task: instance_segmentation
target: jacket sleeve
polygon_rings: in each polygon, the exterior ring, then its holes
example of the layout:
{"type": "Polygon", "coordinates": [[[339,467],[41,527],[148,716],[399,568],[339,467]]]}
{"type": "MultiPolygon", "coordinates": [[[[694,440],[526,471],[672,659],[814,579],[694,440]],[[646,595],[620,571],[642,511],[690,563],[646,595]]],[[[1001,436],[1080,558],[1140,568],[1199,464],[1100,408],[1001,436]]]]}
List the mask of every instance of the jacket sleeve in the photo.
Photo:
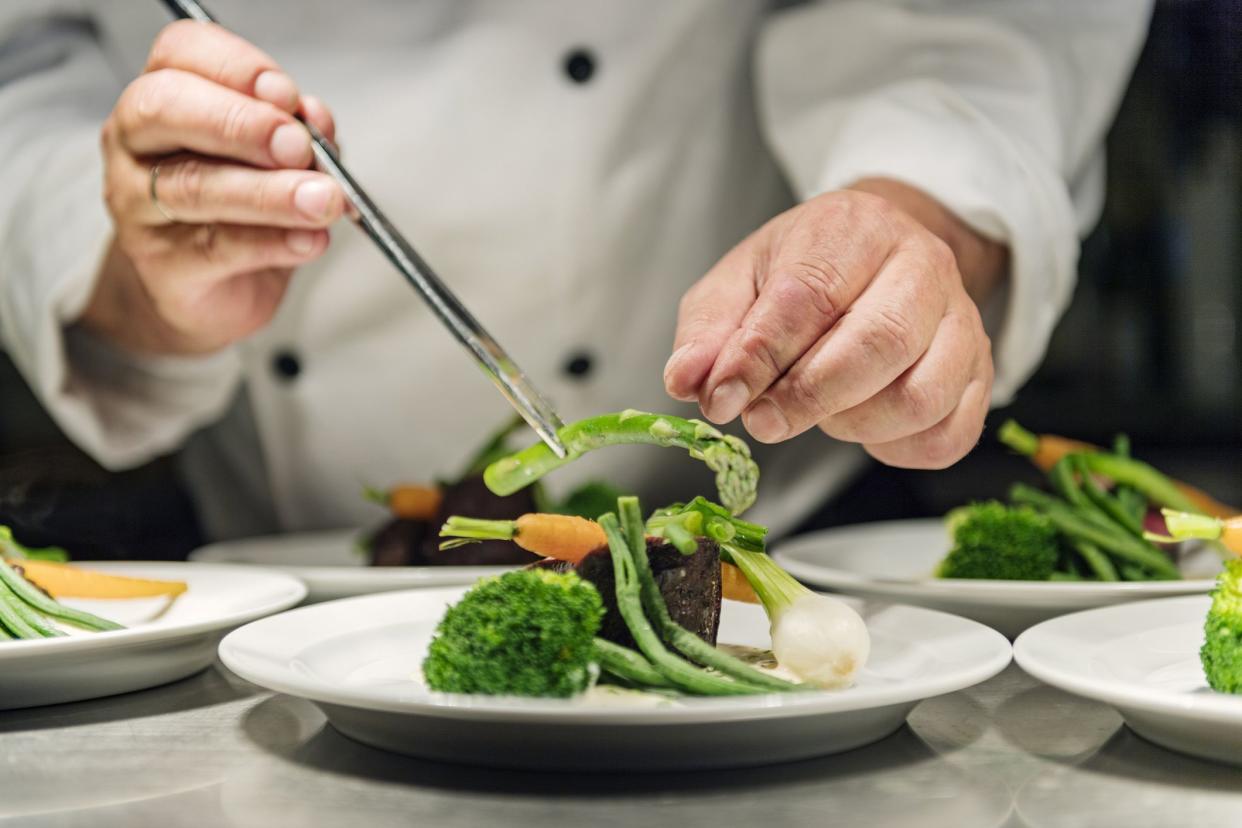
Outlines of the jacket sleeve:
{"type": "Polygon", "coordinates": [[[1073,294],[1080,236],[1097,219],[1103,196],[1102,142],[1144,37],[1151,9],[1149,0],[989,0],[846,0],[789,7],[771,15],[755,52],[758,105],[765,135],[795,190],[803,199],[871,176],[896,179],[928,193],[980,233],[1010,245],[1011,273],[1006,287],[983,311],[994,344],[996,404],[1006,402],[1039,364],[1055,323],[1073,294]]]}
{"type": "Polygon", "coordinates": [[[10,0],[0,7],[0,182],[0,336],[7,351],[39,398],[67,435],[109,468],[135,465],[177,446],[191,430],[219,415],[234,393],[241,372],[236,354],[228,353],[203,359],[150,358],[124,354],[69,327],[86,306],[112,232],[103,202],[99,131],[124,83],[102,48],[96,26],[84,2],[10,0]]]}

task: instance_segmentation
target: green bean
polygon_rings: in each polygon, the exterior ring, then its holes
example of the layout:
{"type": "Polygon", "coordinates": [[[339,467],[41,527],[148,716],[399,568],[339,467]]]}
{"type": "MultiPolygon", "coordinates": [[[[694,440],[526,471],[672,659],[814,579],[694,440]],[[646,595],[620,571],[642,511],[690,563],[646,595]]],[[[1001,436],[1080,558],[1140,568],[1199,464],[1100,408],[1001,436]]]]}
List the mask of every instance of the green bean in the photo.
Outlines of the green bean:
{"type": "Polygon", "coordinates": [[[618,608],[641,652],[667,681],[684,690],[695,694],[716,696],[735,695],[749,695],[759,692],[749,685],[709,673],[690,663],[667,649],[644,613],[640,584],[632,555],[632,549],[622,530],[615,514],[610,512],[600,517],[599,522],[608,539],[616,584],[616,595],[618,608]]]}
{"type": "Polygon", "coordinates": [[[1143,529],[1142,520],[1138,517],[1118,499],[1104,490],[1095,480],[1090,471],[1082,461],[1081,455],[1073,454],[1067,456],[1078,470],[1083,494],[1093,503],[1095,507],[1136,537],[1142,537],[1143,529]]]}
{"type": "Polygon", "coordinates": [[[1085,452],[1079,455],[1090,471],[1107,477],[1115,483],[1131,486],[1158,505],[1201,515],[1202,511],[1193,501],[1186,497],[1172,480],[1151,466],[1136,459],[1100,452],[1085,452]]]}
{"type": "Polygon", "coordinates": [[[0,581],[18,598],[42,614],[92,631],[103,631],[124,629],[121,625],[86,612],[68,607],[50,598],[17,574],[7,562],[0,560],[0,581]]]}
{"type": "Polygon", "coordinates": [[[613,675],[641,687],[667,687],[671,686],[661,673],[640,653],[602,638],[596,638],[594,642],[595,652],[600,664],[601,668],[613,675]]]}
{"type": "Polygon", "coordinates": [[[20,600],[5,583],[0,582],[0,625],[6,628],[12,637],[20,639],[38,639],[44,637],[39,631],[29,624],[17,608],[21,604],[20,600]]]}
{"type": "Polygon", "coordinates": [[[1092,543],[1084,540],[1075,540],[1072,544],[1100,581],[1118,581],[1119,577],[1116,569],[1105,553],[1092,543]]]}
{"type": "Polygon", "coordinates": [[[1142,541],[1121,531],[1109,531],[1055,498],[1024,484],[1015,484],[1011,490],[1011,499],[1016,502],[1034,506],[1046,515],[1061,532],[1073,538],[1088,541],[1124,560],[1150,569],[1154,574],[1176,579],[1181,577],[1177,568],[1163,553],[1142,541]]]}

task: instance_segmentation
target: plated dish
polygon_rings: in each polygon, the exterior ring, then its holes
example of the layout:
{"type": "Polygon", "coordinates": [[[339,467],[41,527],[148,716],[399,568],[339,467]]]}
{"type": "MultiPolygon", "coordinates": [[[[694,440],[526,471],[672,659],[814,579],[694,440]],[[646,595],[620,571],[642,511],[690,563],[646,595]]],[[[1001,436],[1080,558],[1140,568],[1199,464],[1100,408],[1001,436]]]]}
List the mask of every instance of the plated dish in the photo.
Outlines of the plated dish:
{"type": "Polygon", "coordinates": [[[773,545],[773,557],[792,574],[811,585],[869,599],[903,602],[954,613],[984,623],[1012,638],[1033,625],[1059,615],[1112,604],[1164,596],[1207,593],[1221,567],[1221,556],[1209,546],[1192,547],[1177,561],[1183,579],[1152,581],[1036,581],[938,578],[933,573],[953,543],[941,518],[919,520],[893,521],[848,526],[800,536],[773,545]]]}
{"type": "Polygon", "coordinates": [[[1047,491],[1019,482],[1008,491],[1008,502],[993,500],[970,503],[950,511],[942,521],[909,521],[841,528],[798,538],[781,545],[776,554],[795,575],[817,585],[869,597],[905,600],[965,614],[1013,636],[1035,623],[1062,613],[1127,600],[1206,591],[1230,553],[1229,540],[1242,532],[1225,519],[1233,510],[1196,488],[1170,478],[1130,454],[1129,440],[1119,434],[1110,450],[1055,435],[1035,435],[1011,420],[997,431],[1000,441],[1047,473],[1047,491]]]}
{"type": "MultiPolygon", "coordinates": [[[[1015,641],[1015,657],[1022,668],[1038,679],[1066,691],[1113,705],[1137,734],[1164,747],[1218,761],[1242,765],[1242,696],[1211,689],[1201,656],[1205,625],[1213,600],[1207,596],[1185,596],[1090,610],[1050,620],[1027,631],[1015,641]]],[[[1212,669],[1223,674],[1231,669],[1237,682],[1242,670],[1242,623],[1235,622],[1231,665],[1218,665],[1212,669]]]]}
{"type": "MultiPolygon", "coordinates": [[[[852,686],[845,690],[713,698],[676,698],[594,695],[564,699],[450,694],[430,691],[419,676],[421,664],[446,607],[459,601],[466,591],[459,587],[382,594],[304,607],[248,625],[227,636],[219,648],[223,663],[243,678],[274,690],[313,700],[341,733],[376,747],[429,759],[518,768],[660,770],[744,766],[792,760],[847,750],[880,739],[897,729],[919,700],[969,687],[1001,671],[1010,660],[1010,646],[998,633],[973,622],[916,607],[856,605],[870,630],[872,655],[852,686]]],[[[718,639],[724,643],[760,648],[770,647],[766,614],[756,605],[724,601],[718,639]]]]}
{"type": "Polygon", "coordinates": [[[482,472],[487,489],[504,497],[522,490],[584,453],[608,445],[644,443],[683,448],[715,472],[718,503],[700,497],[645,513],[635,496],[621,496],[597,519],[532,511],[509,521],[451,514],[439,531],[444,551],[482,542],[507,541],[537,557],[530,565],[459,590],[361,598],[309,608],[241,630],[220,646],[225,664],[252,681],[317,701],[339,730],[369,744],[431,758],[526,767],[659,769],[760,764],[848,749],[892,732],[917,700],[991,676],[1009,660],[1001,636],[969,621],[900,608],[868,618],[839,598],[813,593],[766,555],[766,528],[739,517],[755,498],[760,473],[745,443],[703,422],[632,410],[571,423],[559,432],[569,455],[559,459],[542,443],[494,461],[482,472]]]}
{"type": "Polygon", "coordinates": [[[133,597],[97,598],[61,597],[58,602],[71,610],[107,620],[108,629],[92,631],[56,622],[56,626],[64,635],[0,641],[0,710],[81,700],[137,690],[180,679],[207,667],[213,661],[215,648],[224,633],[247,622],[294,606],[305,596],[305,588],[298,580],[283,574],[233,566],[145,562],[85,562],[75,567],[84,572],[151,582],[182,583],[185,589],[174,597],[165,592],[133,597]]]}

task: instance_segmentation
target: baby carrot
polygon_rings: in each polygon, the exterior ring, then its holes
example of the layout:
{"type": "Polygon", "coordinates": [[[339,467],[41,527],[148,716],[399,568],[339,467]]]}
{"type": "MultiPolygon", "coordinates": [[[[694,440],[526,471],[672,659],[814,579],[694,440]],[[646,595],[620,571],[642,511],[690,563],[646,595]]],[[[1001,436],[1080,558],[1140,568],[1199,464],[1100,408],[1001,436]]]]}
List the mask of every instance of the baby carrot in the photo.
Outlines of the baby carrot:
{"type": "MultiPolygon", "coordinates": [[[[511,540],[522,548],[537,555],[576,564],[588,554],[607,545],[607,538],[602,527],[596,522],[575,516],[543,513],[527,513],[514,520],[488,520],[451,516],[441,529],[440,535],[457,539],[446,542],[445,546],[482,540],[511,540]]],[[[751,603],[759,603],[758,597],[744,575],[735,566],[721,561],[723,598],[751,603]]]]}
{"type": "Polygon", "coordinates": [[[440,535],[461,539],[466,542],[478,540],[511,540],[522,548],[539,555],[576,564],[589,553],[607,545],[607,538],[602,528],[595,522],[576,516],[545,513],[527,513],[512,521],[479,519],[451,516],[441,529],[440,535]]]}
{"type": "Polygon", "coordinates": [[[1168,478],[1141,462],[1109,453],[1097,446],[1058,435],[1048,434],[1039,435],[1028,431],[1013,420],[1007,420],[998,430],[998,439],[1015,451],[1030,458],[1032,463],[1045,472],[1050,471],[1056,463],[1069,454],[1083,454],[1089,465],[1091,471],[1113,479],[1118,483],[1147,484],[1135,488],[1146,488],[1145,494],[1159,505],[1172,506],[1182,511],[1192,511],[1219,518],[1226,518],[1240,510],[1218,501],[1202,490],[1181,481],[1168,478]],[[1116,476],[1124,472],[1139,476],[1135,481],[1116,480],[1116,476]]]}
{"type": "Polygon", "coordinates": [[[388,508],[396,518],[421,521],[430,521],[436,516],[442,501],[442,493],[439,488],[418,484],[397,484],[386,491],[368,488],[365,493],[367,498],[388,508]]]}

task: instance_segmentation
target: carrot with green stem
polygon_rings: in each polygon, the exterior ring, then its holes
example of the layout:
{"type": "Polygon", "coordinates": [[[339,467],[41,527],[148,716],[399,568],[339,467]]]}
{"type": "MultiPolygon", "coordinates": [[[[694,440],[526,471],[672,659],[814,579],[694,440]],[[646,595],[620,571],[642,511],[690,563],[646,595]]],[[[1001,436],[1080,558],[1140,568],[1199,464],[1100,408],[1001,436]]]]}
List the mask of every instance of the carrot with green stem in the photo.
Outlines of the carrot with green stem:
{"type": "Polygon", "coordinates": [[[1203,491],[1183,482],[1171,479],[1148,464],[1130,457],[1104,451],[1100,447],[1056,435],[1037,435],[1025,429],[1013,420],[1007,420],[997,432],[1000,441],[1018,453],[1027,456],[1042,470],[1048,471],[1066,454],[1079,453],[1091,472],[1108,478],[1117,484],[1129,486],[1139,491],[1155,504],[1180,511],[1226,517],[1240,511],[1216,500],[1203,491]]]}
{"type": "MultiPolygon", "coordinates": [[[[510,540],[522,548],[536,555],[576,564],[592,552],[607,547],[609,541],[599,523],[578,516],[544,513],[527,513],[513,520],[490,520],[451,515],[440,529],[440,536],[449,539],[441,544],[441,550],[487,540],[510,540]]],[[[697,551],[697,536],[712,537],[702,530],[702,523],[691,520],[670,526],[671,515],[661,524],[654,515],[646,530],[653,536],[661,537],[678,548],[685,555],[697,551]]],[[[732,564],[721,561],[723,595],[726,599],[758,604],[758,598],[746,579],[732,564]]],[[[756,530],[765,531],[762,527],[734,519],[736,523],[745,527],[743,534],[752,545],[756,530]]],[[[702,501],[727,515],[727,509],[702,501]]],[[[711,527],[718,534],[724,534],[717,524],[711,527]]]]}

